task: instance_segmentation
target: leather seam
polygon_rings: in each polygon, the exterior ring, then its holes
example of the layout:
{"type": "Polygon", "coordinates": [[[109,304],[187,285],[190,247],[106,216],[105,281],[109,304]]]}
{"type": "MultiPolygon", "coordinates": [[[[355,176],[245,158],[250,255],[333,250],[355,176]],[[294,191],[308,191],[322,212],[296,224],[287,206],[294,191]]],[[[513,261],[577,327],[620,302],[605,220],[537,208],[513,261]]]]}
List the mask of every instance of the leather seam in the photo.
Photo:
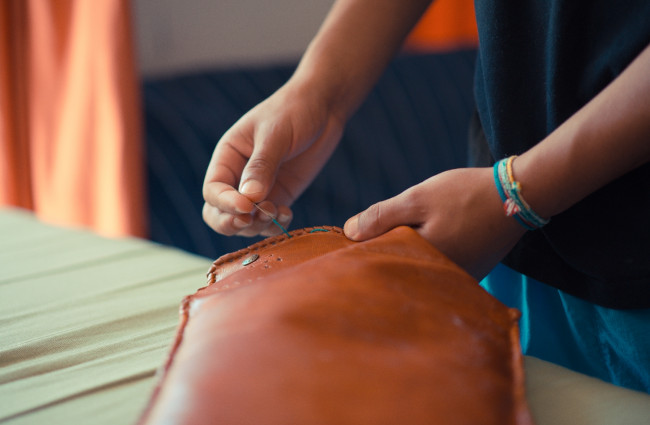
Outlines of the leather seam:
{"type": "Polygon", "coordinates": [[[208,279],[208,283],[211,283],[211,274],[213,277],[217,269],[217,268],[225,264],[234,262],[252,253],[258,252],[270,246],[274,246],[287,241],[294,237],[300,237],[310,235],[314,229],[325,229],[330,232],[342,234],[343,232],[341,228],[334,226],[319,226],[315,227],[306,227],[289,232],[291,238],[284,234],[279,235],[275,237],[269,238],[242,249],[233,253],[227,254],[214,261],[206,275],[208,279]]]}

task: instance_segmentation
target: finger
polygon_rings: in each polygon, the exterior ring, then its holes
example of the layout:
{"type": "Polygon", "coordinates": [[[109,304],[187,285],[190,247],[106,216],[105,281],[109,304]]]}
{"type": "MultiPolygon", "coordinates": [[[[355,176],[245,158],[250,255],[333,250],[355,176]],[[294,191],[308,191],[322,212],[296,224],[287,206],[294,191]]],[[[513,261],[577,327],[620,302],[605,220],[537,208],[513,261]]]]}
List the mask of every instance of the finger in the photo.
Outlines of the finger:
{"type": "Polygon", "coordinates": [[[270,201],[264,201],[257,204],[264,212],[257,208],[253,215],[253,223],[245,228],[237,234],[243,236],[274,236],[280,234],[288,225],[292,218],[292,211],[287,207],[276,208],[270,201]],[[277,225],[279,224],[283,227],[282,228],[277,225]]]}
{"type": "Polygon", "coordinates": [[[278,222],[284,226],[286,228],[288,228],[293,218],[293,213],[291,209],[287,206],[280,206],[278,209],[278,214],[277,218],[278,222]]]}
{"type": "Polygon", "coordinates": [[[241,194],[231,186],[225,183],[218,182],[205,183],[203,189],[203,196],[205,201],[212,206],[218,209],[220,212],[230,214],[248,214],[252,212],[254,208],[253,203],[245,196],[241,194]]]}
{"type": "Polygon", "coordinates": [[[211,159],[206,172],[203,187],[203,194],[205,201],[224,212],[235,214],[252,211],[252,205],[246,197],[238,193],[236,189],[239,185],[242,172],[253,149],[253,143],[251,138],[246,136],[250,132],[247,127],[240,131],[230,129],[218,142],[211,159]],[[223,196],[224,192],[233,192],[223,196]]]}
{"type": "Polygon", "coordinates": [[[287,229],[293,217],[293,214],[289,207],[284,206],[277,208],[269,201],[265,201],[257,205],[263,208],[267,212],[258,211],[255,215],[255,221],[252,226],[246,229],[246,233],[252,233],[259,234],[263,236],[275,236],[287,229]]]}
{"type": "Polygon", "coordinates": [[[256,143],[252,153],[242,172],[239,188],[240,193],[245,196],[253,202],[259,202],[266,199],[275,181],[276,176],[281,163],[286,153],[286,149],[282,147],[289,144],[282,141],[283,138],[290,139],[291,135],[283,131],[277,131],[273,128],[269,128],[265,126],[258,131],[255,137],[260,142],[256,143]]]}
{"type": "Polygon", "coordinates": [[[272,222],[267,223],[263,223],[258,220],[254,220],[252,225],[244,229],[237,233],[238,236],[253,237],[263,235],[267,228],[271,228],[275,227],[272,222]]]}
{"type": "Polygon", "coordinates": [[[417,210],[412,204],[413,200],[409,190],[397,196],[375,204],[364,211],[349,219],[344,226],[344,233],[350,240],[361,241],[373,238],[382,234],[400,225],[419,225],[422,221],[422,217],[418,217],[417,210]]]}
{"type": "Polygon", "coordinates": [[[253,217],[249,214],[234,214],[224,213],[205,202],[202,213],[203,218],[207,225],[217,232],[224,235],[229,236],[242,233],[253,224],[253,217]]]}
{"type": "Polygon", "coordinates": [[[255,204],[255,218],[260,220],[260,222],[267,224],[273,220],[277,215],[276,208],[272,202],[268,201],[263,201],[255,204]]]}

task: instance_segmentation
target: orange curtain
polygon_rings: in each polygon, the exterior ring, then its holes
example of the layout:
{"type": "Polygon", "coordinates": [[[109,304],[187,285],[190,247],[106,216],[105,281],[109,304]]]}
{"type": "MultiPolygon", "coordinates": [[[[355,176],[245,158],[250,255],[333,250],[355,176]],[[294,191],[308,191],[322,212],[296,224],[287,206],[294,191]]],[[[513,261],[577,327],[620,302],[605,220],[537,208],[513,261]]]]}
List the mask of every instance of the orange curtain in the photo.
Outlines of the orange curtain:
{"type": "Polygon", "coordinates": [[[131,25],[131,13],[129,0],[1,0],[0,9],[0,204],[32,209],[44,221],[64,225],[87,227],[107,236],[144,235],[144,198],[140,110],[131,25]]]}
{"type": "Polygon", "coordinates": [[[465,47],[474,47],[478,45],[478,34],[475,17],[473,0],[435,0],[408,38],[405,46],[407,50],[427,51],[440,50],[446,50],[465,47]]]}

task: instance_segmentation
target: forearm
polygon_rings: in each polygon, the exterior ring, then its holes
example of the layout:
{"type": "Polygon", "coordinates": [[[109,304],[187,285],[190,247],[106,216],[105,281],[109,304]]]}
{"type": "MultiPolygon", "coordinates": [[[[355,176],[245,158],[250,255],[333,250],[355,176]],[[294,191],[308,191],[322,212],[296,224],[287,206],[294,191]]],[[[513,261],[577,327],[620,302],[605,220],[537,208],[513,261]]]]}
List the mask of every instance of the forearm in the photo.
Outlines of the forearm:
{"type": "Polygon", "coordinates": [[[386,65],[400,47],[405,37],[432,0],[410,0],[406,1],[384,0],[337,0],[316,36],[306,51],[292,80],[297,85],[309,90],[316,91],[342,119],[346,119],[353,113],[380,76],[386,65]]]}
{"type": "Polygon", "coordinates": [[[522,195],[541,216],[549,217],[563,211],[599,188],[650,160],[650,45],[605,89],[540,143],[519,157],[514,164],[514,177],[522,183],[522,195]]]}

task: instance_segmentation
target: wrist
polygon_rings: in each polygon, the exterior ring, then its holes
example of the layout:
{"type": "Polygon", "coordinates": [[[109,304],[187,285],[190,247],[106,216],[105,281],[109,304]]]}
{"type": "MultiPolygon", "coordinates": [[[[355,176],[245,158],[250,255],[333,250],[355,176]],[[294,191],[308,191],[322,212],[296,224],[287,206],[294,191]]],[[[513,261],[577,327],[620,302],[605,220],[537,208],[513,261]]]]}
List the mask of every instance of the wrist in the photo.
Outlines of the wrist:
{"type": "Polygon", "coordinates": [[[535,146],[520,156],[515,163],[515,174],[524,186],[526,199],[537,212],[545,218],[561,213],[600,188],[650,160],[650,145],[647,140],[650,135],[649,97],[641,95],[650,92],[650,79],[647,71],[650,64],[650,46],[648,46],[624,71],[603,90],[535,146]]]}
{"type": "Polygon", "coordinates": [[[495,184],[503,205],[503,209],[506,216],[512,217],[524,228],[528,230],[534,230],[545,226],[550,220],[539,215],[524,198],[523,193],[523,184],[515,179],[513,163],[518,156],[512,156],[507,158],[497,161],[493,167],[493,176],[495,184]]]}
{"type": "Polygon", "coordinates": [[[301,96],[308,95],[327,109],[329,113],[337,117],[344,123],[351,117],[363,100],[367,91],[359,81],[364,79],[357,78],[353,75],[349,75],[349,70],[341,69],[336,60],[328,59],[332,55],[308,51],[288,83],[293,92],[301,96]]]}

